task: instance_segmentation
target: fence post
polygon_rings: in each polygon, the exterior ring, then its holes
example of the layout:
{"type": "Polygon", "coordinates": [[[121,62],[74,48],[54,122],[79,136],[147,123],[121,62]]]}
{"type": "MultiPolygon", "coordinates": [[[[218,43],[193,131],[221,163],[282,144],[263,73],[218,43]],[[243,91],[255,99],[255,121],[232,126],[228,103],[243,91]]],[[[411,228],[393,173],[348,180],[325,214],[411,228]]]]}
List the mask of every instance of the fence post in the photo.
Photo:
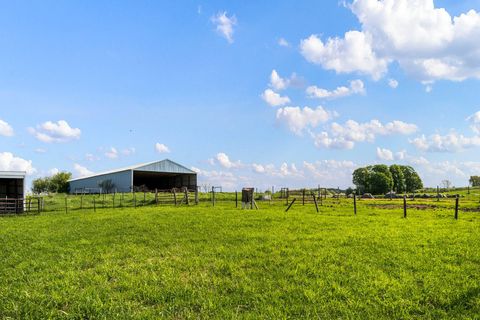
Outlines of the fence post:
{"type": "Polygon", "coordinates": [[[357,213],[357,208],[356,199],[356,195],[354,192],[353,196],[354,206],[354,214],[356,217],[357,213]]]}
{"type": "Polygon", "coordinates": [[[457,193],[455,201],[455,219],[458,220],[458,216],[459,200],[459,196],[457,193]]]}
{"type": "Polygon", "coordinates": [[[317,214],[319,211],[317,202],[316,197],[314,192],[312,192],[312,194],[314,202],[316,209],[317,214]]]}
{"type": "Polygon", "coordinates": [[[172,190],[173,191],[174,199],[174,205],[177,206],[177,202],[176,191],[174,187],[172,190]]]}
{"type": "Polygon", "coordinates": [[[112,201],[112,208],[115,208],[115,197],[116,193],[114,191],[112,201]]]}
{"type": "Polygon", "coordinates": [[[124,194],[122,191],[120,199],[120,207],[123,207],[123,200],[124,194]]]}
{"type": "Polygon", "coordinates": [[[404,218],[407,218],[407,206],[406,197],[404,194],[403,200],[403,204],[404,218]]]}
{"type": "Polygon", "coordinates": [[[212,203],[214,207],[215,205],[215,190],[213,186],[212,187],[212,203]]]}
{"type": "Polygon", "coordinates": [[[67,196],[65,196],[65,209],[66,215],[68,212],[68,207],[67,200],[67,196]]]}
{"type": "Polygon", "coordinates": [[[146,203],[146,193],[144,190],[144,198],[143,205],[147,204],[146,203]]]}
{"type": "Polygon", "coordinates": [[[155,192],[155,204],[158,205],[158,190],[156,187],[155,192]]]}
{"type": "Polygon", "coordinates": [[[40,214],[40,197],[38,197],[37,200],[37,213],[40,214]]]}
{"type": "Polygon", "coordinates": [[[136,193],[134,190],[133,195],[134,208],[136,208],[136,193]]]}
{"type": "Polygon", "coordinates": [[[199,203],[198,191],[198,187],[196,187],[195,190],[195,204],[198,205],[199,203]]]}
{"type": "Polygon", "coordinates": [[[296,199],[297,198],[293,198],[292,202],[290,203],[285,211],[286,212],[288,212],[292,205],[295,203],[296,199]]]}
{"type": "Polygon", "coordinates": [[[302,189],[302,205],[305,205],[305,189],[302,189]]]}
{"type": "Polygon", "coordinates": [[[94,194],[93,202],[94,212],[96,212],[96,203],[95,196],[94,194]]]}
{"type": "Polygon", "coordinates": [[[80,207],[81,211],[83,208],[83,194],[81,196],[80,207]]]}
{"type": "Polygon", "coordinates": [[[437,186],[437,202],[438,202],[440,197],[439,190],[439,186],[437,186]]]}
{"type": "Polygon", "coordinates": [[[184,192],[187,206],[188,204],[189,206],[189,196],[187,187],[184,187],[184,192]]]}
{"type": "Polygon", "coordinates": [[[235,207],[238,208],[238,193],[239,192],[235,191],[235,207]]]}

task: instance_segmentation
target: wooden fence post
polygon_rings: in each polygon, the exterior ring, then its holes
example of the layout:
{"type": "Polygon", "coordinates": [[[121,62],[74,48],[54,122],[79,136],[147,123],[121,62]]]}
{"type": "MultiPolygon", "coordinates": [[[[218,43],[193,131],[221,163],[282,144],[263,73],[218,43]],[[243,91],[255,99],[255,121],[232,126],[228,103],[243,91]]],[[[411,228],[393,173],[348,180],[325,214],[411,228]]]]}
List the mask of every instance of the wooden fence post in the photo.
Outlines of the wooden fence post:
{"type": "Polygon", "coordinates": [[[189,205],[189,196],[187,187],[184,187],[184,192],[185,196],[186,204],[189,205]]]}
{"type": "Polygon", "coordinates": [[[212,187],[212,203],[214,207],[215,205],[215,190],[213,186],[212,187]]]}
{"type": "Polygon", "coordinates": [[[40,205],[41,205],[40,197],[38,197],[37,200],[37,213],[40,214],[40,209],[41,209],[40,205]]]}
{"type": "Polygon", "coordinates": [[[83,195],[82,193],[80,200],[80,209],[83,209],[83,195]]]}
{"type": "Polygon", "coordinates": [[[157,206],[158,204],[158,190],[156,187],[155,192],[155,202],[157,206]]]}
{"type": "Polygon", "coordinates": [[[96,212],[96,203],[95,196],[94,194],[93,202],[94,212],[96,212]]]}
{"type": "Polygon", "coordinates": [[[459,200],[459,196],[457,193],[455,200],[455,219],[458,220],[458,216],[459,200]]]}
{"type": "Polygon", "coordinates": [[[235,191],[235,207],[238,208],[238,193],[239,192],[235,191]]]}
{"type": "Polygon", "coordinates": [[[404,218],[407,218],[407,204],[406,197],[404,194],[403,200],[403,204],[404,218]]]}
{"type": "Polygon", "coordinates": [[[174,205],[177,206],[177,202],[176,191],[174,187],[172,190],[173,191],[174,199],[174,205]]]}
{"type": "Polygon", "coordinates": [[[195,204],[198,205],[199,203],[198,191],[198,187],[196,187],[195,192],[195,204]]]}
{"type": "Polygon", "coordinates": [[[123,207],[123,202],[124,194],[122,191],[120,199],[120,207],[123,207]]]}
{"type": "Polygon", "coordinates": [[[353,196],[354,206],[354,214],[356,217],[357,213],[357,208],[356,199],[356,195],[355,192],[353,196]]]}
{"type": "Polygon", "coordinates": [[[317,202],[316,197],[314,192],[312,192],[312,194],[314,202],[316,209],[317,214],[319,211],[317,202]]]}
{"type": "Polygon", "coordinates": [[[302,205],[305,205],[305,189],[302,189],[302,205]]]}
{"type": "Polygon", "coordinates": [[[134,208],[136,208],[136,193],[134,190],[133,195],[134,208]]]}
{"type": "Polygon", "coordinates": [[[65,209],[66,215],[68,212],[68,207],[67,200],[67,196],[65,196],[65,209]]]}
{"type": "Polygon", "coordinates": [[[292,202],[290,203],[285,211],[286,212],[288,212],[292,205],[295,203],[296,199],[297,198],[293,198],[292,202]]]}
{"type": "Polygon", "coordinates": [[[112,208],[115,208],[115,197],[116,193],[114,191],[112,201],[112,208]]]}
{"type": "Polygon", "coordinates": [[[439,186],[437,186],[437,202],[438,202],[440,197],[439,190],[439,186]]]}
{"type": "Polygon", "coordinates": [[[146,193],[144,190],[144,196],[143,207],[146,203],[146,193]]]}

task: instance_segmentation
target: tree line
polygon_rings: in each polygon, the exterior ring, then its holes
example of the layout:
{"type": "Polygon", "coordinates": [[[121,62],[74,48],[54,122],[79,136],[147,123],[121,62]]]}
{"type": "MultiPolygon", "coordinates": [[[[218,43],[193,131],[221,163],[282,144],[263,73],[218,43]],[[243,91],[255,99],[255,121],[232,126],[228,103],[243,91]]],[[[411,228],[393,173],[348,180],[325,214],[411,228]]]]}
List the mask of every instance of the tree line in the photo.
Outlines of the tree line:
{"type": "Polygon", "coordinates": [[[353,173],[353,182],[356,187],[358,193],[384,194],[390,191],[393,191],[397,193],[410,192],[423,188],[423,183],[417,172],[410,166],[396,165],[396,164],[389,166],[382,164],[378,164],[356,169],[353,173]]]}
{"type": "Polygon", "coordinates": [[[69,193],[69,185],[68,180],[70,180],[73,175],[69,172],[60,172],[50,177],[38,178],[32,181],[32,192],[37,194],[42,193],[69,193]]]}

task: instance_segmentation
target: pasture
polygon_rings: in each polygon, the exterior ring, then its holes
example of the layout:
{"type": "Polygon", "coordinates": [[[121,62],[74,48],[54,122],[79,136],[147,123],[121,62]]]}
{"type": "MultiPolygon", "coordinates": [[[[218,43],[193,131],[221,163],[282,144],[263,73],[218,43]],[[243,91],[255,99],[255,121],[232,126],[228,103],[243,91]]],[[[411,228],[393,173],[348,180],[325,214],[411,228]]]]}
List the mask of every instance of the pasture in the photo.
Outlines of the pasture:
{"type": "Polygon", "coordinates": [[[402,200],[362,200],[358,202],[358,212],[354,217],[351,199],[326,199],[316,214],[313,204],[303,206],[297,203],[286,214],[284,202],[259,202],[260,210],[241,210],[231,201],[219,201],[214,208],[208,201],[188,206],[165,205],[122,208],[98,207],[95,213],[91,208],[63,211],[61,204],[64,198],[58,197],[58,209],[36,215],[6,216],[0,218],[0,319],[158,319],[272,319],[303,318],[382,319],[441,318],[476,319],[480,313],[480,218],[478,210],[478,195],[467,195],[461,201],[459,220],[453,218],[453,199],[409,201],[408,218],[403,218],[402,200]]]}

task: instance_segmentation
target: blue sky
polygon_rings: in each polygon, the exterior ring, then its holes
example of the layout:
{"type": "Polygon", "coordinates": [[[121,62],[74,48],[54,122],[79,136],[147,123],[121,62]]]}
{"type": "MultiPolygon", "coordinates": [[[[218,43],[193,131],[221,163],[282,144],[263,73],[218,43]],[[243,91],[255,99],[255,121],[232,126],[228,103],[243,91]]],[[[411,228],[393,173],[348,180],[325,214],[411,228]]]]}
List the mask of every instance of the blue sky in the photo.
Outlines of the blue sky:
{"type": "Polygon", "coordinates": [[[75,176],[168,157],[198,171],[201,184],[233,189],[248,185],[264,188],[271,186],[351,186],[351,172],[358,166],[376,163],[397,163],[413,165],[428,185],[433,186],[448,178],[455,185],[466,185],[469,175],[480,174],[480,106],[478,99],[480,66],[480,1],[357,0],[352,2],[286,1],[267,2],[197,1],[94,1],[56,1],[2,2],[0,20],[0,170],[27,170],[31,179],[61,170],[71,171],[75,176]]]}

